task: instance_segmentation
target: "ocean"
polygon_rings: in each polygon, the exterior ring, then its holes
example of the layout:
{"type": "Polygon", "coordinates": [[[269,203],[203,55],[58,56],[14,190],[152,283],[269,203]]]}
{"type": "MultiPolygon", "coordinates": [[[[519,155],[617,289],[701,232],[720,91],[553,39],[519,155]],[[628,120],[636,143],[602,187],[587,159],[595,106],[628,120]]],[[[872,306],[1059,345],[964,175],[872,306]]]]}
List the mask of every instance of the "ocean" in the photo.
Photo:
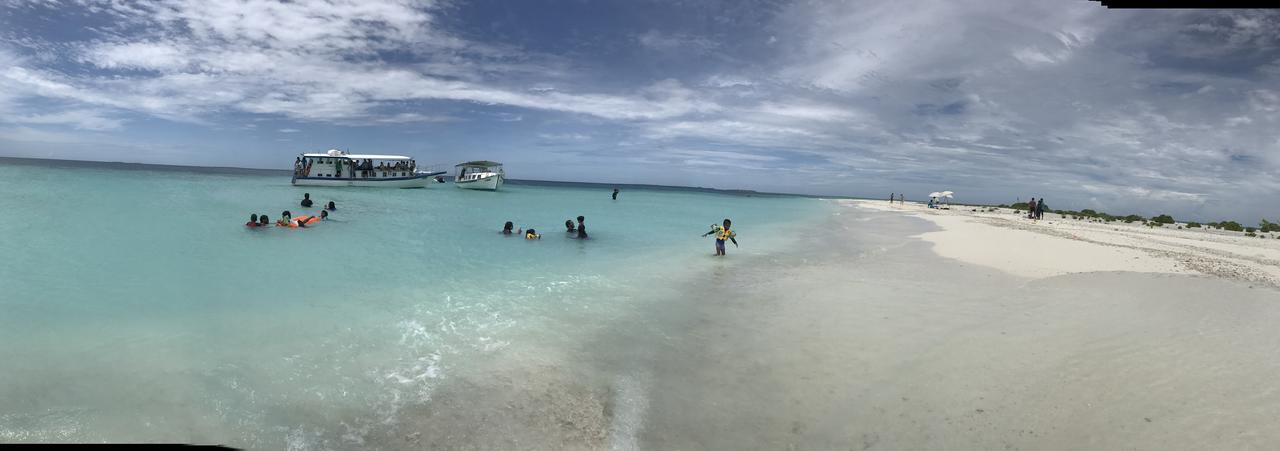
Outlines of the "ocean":
{"type": "Polygon", "coordinates": [[[616,202],[606,186],[510,183],[499,192],[468,191],[444,183],[421,189],[291,187],[287,173],[63,164],[0,164],[0,434],[0,442],[175,442],[217,444],[253,449],[398,449],[431,445],[517,447],[547,430],[580,431],[563,441],[591,447],[633,448],[647,414],[645,349],[629,337],[660,341],[668,316],[647,314],[716,296],[703,290],[693,297],[688,287],[733,278],[738,266],[783,254],[832,211],[832,204],[813,198],[624,187],[616,202]],[[250,214],[316,214],[330,200],[338,207],[329,219],[307,229],[244,228],[250,214]],[[712,257],[712,238],[700,236],[725,218],[732,218],[741,247],[729,246],[726,258],[712,257]],[[543,239],[531,241],[498,233],[505,221],[541,232],[543,239]],[[585,216],[590,240],[569,239],[562,224],[579,215],[585,216]],[[303,192],[310,193],[317,208],[299,207],[303,192]]]}

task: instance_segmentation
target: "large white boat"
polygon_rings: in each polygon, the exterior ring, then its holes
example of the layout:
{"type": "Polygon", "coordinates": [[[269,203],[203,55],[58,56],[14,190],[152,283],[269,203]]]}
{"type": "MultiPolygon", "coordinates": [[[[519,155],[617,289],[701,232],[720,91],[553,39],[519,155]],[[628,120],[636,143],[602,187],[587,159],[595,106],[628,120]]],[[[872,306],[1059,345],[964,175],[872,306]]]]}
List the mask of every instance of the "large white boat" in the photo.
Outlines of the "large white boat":
{"type": "Polygon", "coordinates": [[[336,149],[321,153],[303,153],[296,159],[292,184],[298,186],[349,186],[372,187],[420,188],[437,181],[445,172],[425,170],[417,167],[416,161],[410,157],[395,155],[351,154],[336,149]]]}
{"type": "Polygon", "coordinates": [[[505,174],[501,163],[489,161],[471,161],[456,165],[455,185],[460,188],[484,190],[497,190],[504,184],[505,174]]]}

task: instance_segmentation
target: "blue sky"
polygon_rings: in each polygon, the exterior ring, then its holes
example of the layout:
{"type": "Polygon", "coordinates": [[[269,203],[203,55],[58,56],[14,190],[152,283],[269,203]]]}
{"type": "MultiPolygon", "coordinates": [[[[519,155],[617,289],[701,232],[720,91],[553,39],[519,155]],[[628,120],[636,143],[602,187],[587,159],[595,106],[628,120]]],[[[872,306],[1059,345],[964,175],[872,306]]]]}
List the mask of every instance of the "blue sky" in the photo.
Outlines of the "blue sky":
{"type": "Polygon", "coordinates": [[[901,191],[918,200],[932,190],[953,190],[966,202],[1003,202],[1045,196],[1054,207],[1247,220],[1280,216],[1280,13],[1266,11],[1109,10],[1091,1],[618,1],[232,0],[9,0],[0,6],[0,155],[174,164],[287,168],[296,153],[329,149],[406,154],[440,165],[480,158],[503,161],[514,178],[681,185],[875,197],[901,191]]]}

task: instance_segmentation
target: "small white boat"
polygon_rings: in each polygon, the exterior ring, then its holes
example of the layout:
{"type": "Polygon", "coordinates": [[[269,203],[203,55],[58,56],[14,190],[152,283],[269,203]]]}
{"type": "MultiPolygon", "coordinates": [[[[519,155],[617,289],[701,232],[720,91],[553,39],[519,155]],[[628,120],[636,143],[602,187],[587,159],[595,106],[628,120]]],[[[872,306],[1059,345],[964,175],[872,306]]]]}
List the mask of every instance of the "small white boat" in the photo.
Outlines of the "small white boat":
{"type": "Polygon", "coordinates": [[[483,190],[499,190],[504,182],[505,174],[501,163],[489,161],[472,161],[456,165],[455,185],[460,188],[483,190]]]}
{"type": "Polygon", "coordinates": [[[415,160],[407,156],[351,154],[334,149],[323,153],[303,153],[295,161],[294,173],[291,183],[296,186],[348,186],[371,187],[421,188],[435,182],[445,171],[432,171],[418,168],[415,160]]]}

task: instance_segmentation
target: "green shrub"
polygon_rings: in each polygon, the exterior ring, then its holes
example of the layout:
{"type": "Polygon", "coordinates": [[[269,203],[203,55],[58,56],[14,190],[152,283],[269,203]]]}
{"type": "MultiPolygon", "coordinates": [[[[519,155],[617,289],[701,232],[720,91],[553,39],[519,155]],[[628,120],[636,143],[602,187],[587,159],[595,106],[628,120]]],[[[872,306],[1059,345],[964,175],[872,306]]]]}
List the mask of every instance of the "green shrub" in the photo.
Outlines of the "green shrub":
{"type": "Polygon", "coordinates": [[[1164,214],[1152,218],[1152,221],[1155,222],[1165,224],[1171,224],[1175,222],[1171,216],[1164,214]]]}
{"type": "Polygon", "coordinates": [[[1253,227],[1246,227],[1245,230],[1248,233],[1253,233],[1257,231],[1257,229],[1253,227]]]}
{"type": "Polygon", "coordinates": [[[1264,219],[1259,222],[1259,230],[1263,232],[1280,232],[1280,223],[1273,223],[1264,219]]]}
{"type": "Polygon", "coordinates": [[[1257,236],[1256,233],[1252,232],[1247,232],[1245,235],[1245,236],[1250,237],[1255,237],[1257,236]]]}
{"type": "Polygon", "coordinates": [[[1219,228],[1230,231],[1234,231],[1238,232],[1243,231],[1243,227],[1240,224],[1233,221],[1226,221],[1219,224],[1219,228]]]}
{"type": "Polygon", "coordinates": [[[1124,222],[1129,223],[1138,222],[1142,222],[1146,220],[1144,217],[1136,215],[1131,214],[1123,218],[1124,222]]]}
{"type": "Polygon", "coordinates": [[[1200,224],[1196,222],[1189,222],[1187,223],[1186,224],[1186,228],[1201,228],[1201,224],[1200,224]]]}

